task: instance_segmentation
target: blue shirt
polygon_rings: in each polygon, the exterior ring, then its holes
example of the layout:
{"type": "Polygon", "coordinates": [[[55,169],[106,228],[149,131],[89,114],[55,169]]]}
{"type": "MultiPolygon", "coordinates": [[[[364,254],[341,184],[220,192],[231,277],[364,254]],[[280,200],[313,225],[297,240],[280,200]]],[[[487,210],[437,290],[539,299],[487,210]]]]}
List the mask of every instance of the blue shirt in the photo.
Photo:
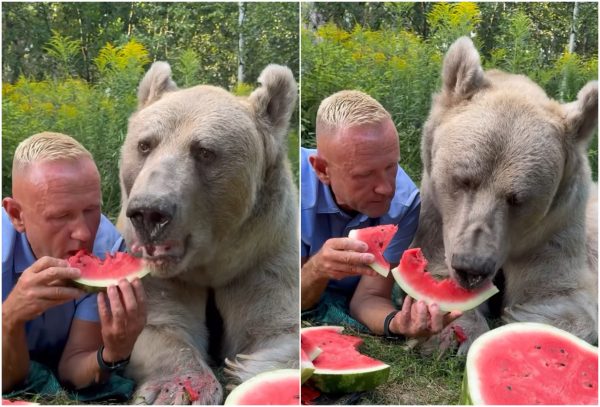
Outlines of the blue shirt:
{"type": "MultiPolygon", "coordinates": [[[[316,154],[316,150],[312,149],[301,148],[301,257],[309,258],[319,251],[327,239],[339,237],[347,237],[351,229],[375,226],[382,224],[398,224],[398,231],[383,255],[390,263],[398,263],[402,254],[409,246],[417,229],[420,209],[420,199],[419,190],[399,165],[396,177],[396,190],[388,212],[379,218],[371,218],[360,213],[353,216],[348,214],[338,207],[328,185],[321,183],[309,161],[309,156],[316,154]]],[[[341,291],[348,296],[352,294],[358,283],[360,276],[346,278],[339,281],[332,280],[328,283],[328,288],[341,291]]]]}
{"type": "MultiPolygon", "coordinates": [[[[55,368],[66,343],[73,318],[89,321],[99,321],[96,298],[96,294],[88,294],[81,298],[49,309],[39,317],[26,323],[26,333],[30,358],[55,368]]],[[[25,234],[15,230],[6,212],[2,209],[2,285],[3,303],[17,282],[22,272],[33,264],[36,260],[25,234]]],[[[93,253],[100,258],[104,258],[106,252],[114,253],[125,249],[123,238],[109,220],[102,215],[93,248],[93,253]]]]}

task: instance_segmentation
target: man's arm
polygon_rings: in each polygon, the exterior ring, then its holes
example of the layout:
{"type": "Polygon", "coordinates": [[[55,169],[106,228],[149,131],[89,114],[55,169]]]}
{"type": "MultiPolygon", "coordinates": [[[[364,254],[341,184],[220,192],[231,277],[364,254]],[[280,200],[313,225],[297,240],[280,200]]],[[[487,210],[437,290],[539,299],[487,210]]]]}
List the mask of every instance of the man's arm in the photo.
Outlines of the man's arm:
{"type": "Polygon", "coordinates": [[[131,354],[134,345],[146,322],[146,302],[144,290],[140,280],[136,279],[131,283],[124,279],[120,281],[118,286],[109,286],[106,293],[99,293],[97,299],[100,318],[100,323],[74,319],[65,348],[59,363],[59,378],[71,387],[79,389],[86,387],[94,383],[101,383],[107,380],[109,376],[106,372],[102,371],[97,360],[97,352],[101,344],[104,344],[102,359],[109,364],[127,359],[131,354]],[[107,298],[111,305],[106,304],[107,298]]]}
{"type": "Polygon", "coordinates": [[[366,266],[374,261],[374,256],[369,253],[363,253],[369,248],[366,243],[354,239],[346,238],[331,238],[325,242],[319,251],[307,260],[303,257],[302,262],[301,287],[301,309],[303,310],[311,308],[318,302],[330,279],[340,279],[356,275],[365,275],[372,276],[377,274],[374,270],[366,266]]]}
{"type": "Polygon", "coordinates": [[[50,308],[80,297],[84,291],[70,287],[66,287],[64,281],[80,277],[80,270],[69,268],[66,261],[49,257],[42,257],[22,273],[17,283],[3,303],[2,310],[2,392],[8,392],[26,379],[29,369],[29,354],[25,328],[26,322],[34,319],[50,308]]]}

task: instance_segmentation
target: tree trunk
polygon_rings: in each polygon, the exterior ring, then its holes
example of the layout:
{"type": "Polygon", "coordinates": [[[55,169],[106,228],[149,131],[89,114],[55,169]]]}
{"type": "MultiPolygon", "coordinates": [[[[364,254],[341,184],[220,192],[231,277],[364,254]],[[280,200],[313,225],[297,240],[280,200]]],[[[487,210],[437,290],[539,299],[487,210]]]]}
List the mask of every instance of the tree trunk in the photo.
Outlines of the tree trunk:
{"type": "MultiPolygon", "coordinates": [[[[578,3],[574,2],[573,14],[572,21],[571,30],[569,38],[568,51],[569,55],[573,53],[575,49],[576,31],[577,27],[578,9],[578,3]]],[[[569,67],[567,63],[567,65],[564,69],[563,76],[561,83],[559,96],[559,100],[564,103],[565,93],[566,93],[568,84],[567,85],[568,71],[569,67]]]]}

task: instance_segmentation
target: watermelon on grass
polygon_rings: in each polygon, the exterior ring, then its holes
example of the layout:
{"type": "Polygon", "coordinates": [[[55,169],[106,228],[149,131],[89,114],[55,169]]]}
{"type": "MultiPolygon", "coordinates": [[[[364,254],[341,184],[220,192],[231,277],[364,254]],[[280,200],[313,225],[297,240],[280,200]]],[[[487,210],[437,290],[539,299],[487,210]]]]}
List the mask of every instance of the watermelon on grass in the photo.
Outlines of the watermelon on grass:
{"type": "Polygon", "coordinates": [[[476,307],[495,294],[499,291],[491,282],[480,288],[473,290],[468,290],[458,285],[455,281],[450,278],[442,280],[435,280],[426,270],[427,262],[420,248],[413,248],[405,251],[398,267],[391,270],[395,280],[405,293],[417,300],[423,300],[426,304],[437,303],[442,311],[465,311],[476,307]]]}
{"type": "Polygon", "coordinates": [[[261,373],[242,383],[231,392],[225,401],[225,405],[300,405],[300,372],[296,369],[280,369],[261,373]]]}
{"type": "Polygon", "coordinates": [[[565,331],[548,325],[537,323],[512,323],[490,331],[476,339],[468,352],[461,396],[461,404],[487,405],[492,404],[517,405],[556,405],[563,404],[576,405],[583,404],[598,405],[598,349],[579,338],[565,331]]]}
{"type": "Polygon", "coordinates": [[[371,268],[384,277],[388,276],[390,268],[390,265],[383,255],[387,247],[393,238],[398,229],[397,225],[380,225],[359,229],[352,229],[347,237],[363,241],[368,245],[368,249],[367,253],[372,253],[375,257],[375,262],[369,265],[371,268]]]}
{"type": "Polygon", "coordinates": [[[41,405],[38,403],[25,401],[23,400],[10,400],[2,398],[2,405],[41,405]]]}
{"type": "Polygon", "coordinates": [[[335,326],[319,326],[321,327],[302,328],[301,333],[302,338],[315,342],[322,351],[313,361],[315,369],[309,380],[310,383],[323,392],[328,393],[339,393],[354,392],[370,390],[387,381],[390,369],[389,365],[359,353],[357,349],[363,341],[358,337],[347,335],[342,335],[343,327],[335,326]]]}
{"type": "Polygon", "coordinates": [[[80,250],[73,256],[68,259],[69,267],[78,268],[81,272],[81,277],[74,280],[74,282],[85,287],[104,288],[113,285],[117,285],[120,280],[125,278],[131,281],[136,277],[141,278],[148,274],[151,271],[143,266],[142,260],[127,253],[121,252],[116,252],[114,256],[107,253],[105,259],[102,260],[84,250],[80,250]]]}

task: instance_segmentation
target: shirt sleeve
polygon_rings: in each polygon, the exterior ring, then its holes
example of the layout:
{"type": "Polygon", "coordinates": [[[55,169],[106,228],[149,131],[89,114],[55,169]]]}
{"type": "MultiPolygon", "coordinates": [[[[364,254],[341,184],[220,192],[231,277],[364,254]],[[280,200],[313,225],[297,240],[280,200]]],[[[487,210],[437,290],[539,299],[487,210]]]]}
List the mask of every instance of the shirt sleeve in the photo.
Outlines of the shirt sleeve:
{"type": "Polygon", "coordinates": [[[402,254],[410,245],[418,228],[418,224],[420,211],[420,196],[417,192],[408,210],[399,223],[397,232],[384,254],[384,256],[388,262],[395,264],[399,263],[402,254]]]}

